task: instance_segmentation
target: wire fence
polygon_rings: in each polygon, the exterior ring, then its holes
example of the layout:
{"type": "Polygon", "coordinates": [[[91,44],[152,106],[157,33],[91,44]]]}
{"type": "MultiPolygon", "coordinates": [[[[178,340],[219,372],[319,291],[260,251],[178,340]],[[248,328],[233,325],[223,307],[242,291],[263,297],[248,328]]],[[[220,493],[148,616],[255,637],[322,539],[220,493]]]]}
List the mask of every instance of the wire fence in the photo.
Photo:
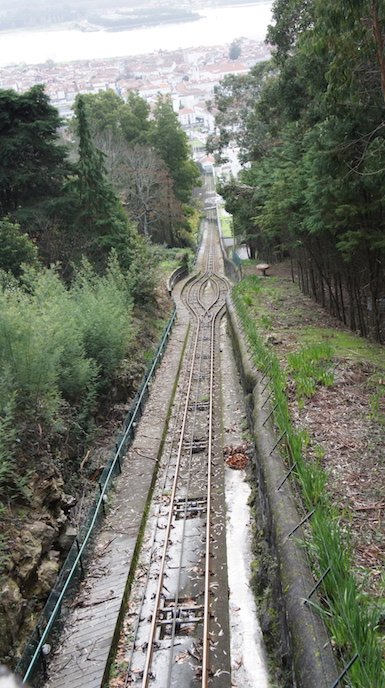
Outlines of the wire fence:
{"type": "Polygon", "coordinates": [[[242,273],[241,260],[234,250],[232,253],[232,260],[228,256],[223,242],[223,238],[221,230],[221,223],[219,210],[218,203],[216,206],[216,220],[217,224],[221,250],[224,263],[224,268],[226,276],[231,280],[235,282],[239,282],[242,278],[242,273]]]}
{"type": "MultiPolygon", "coordinates": [[[[69,608],[69,601],[73,599],[73,595],[84,575],[93,550],[94,544],[105,514],[106,495],[113,483],[113,479],[119,474],[126,454],[134,438],[136,426],[142,415],[149,393],[149,385],[163,357],[176,317],[176,307],[166,327],[161,340],[128,412],[121,431],[117,436],[115,446],[107,463],[99,479],[98,486],[90,507],[64,563],[54,587],[46,603],[43,611],[16,667],[16,673],[23,677],[23,682],[32,684],[46,670],[46,657],[62,632],[69,608]]],[[[185,275],[181,272],[173,284],[185,275]]]]}
{"type": "MultiPolygon", "coordinates": [[[[339,524],[338,516],[327,501],[316,497],[316,485],[317,473],[312,466],[304,461],[301,438],[293,427],[285,393],[281,368],[275,353],[268,350],[256,329],[246,307],[238,295],[233,294],[240,331],[244,333],[249,343],[248,350],[261,374],[261,384],[270,392],[265,402],[269,401],[271,410],[265,422],[271,418],[280,437],[270,453],[279,447],[290,467],[284,480],[294,477],[301,490],[304,517],[297,527],[307,522],[313,526],[304,530],[303,535],[317,582],[305,601],[313,606],[324,617],[338,657],[341,672],[336,682],[331,687],[364,688],[385,688],[385,674],[382,653],[382,644],[376,630],[378,622],[376,610],[363,603],[352,569],[351,554],[339,524]],[[317,588],[321,593],[321,603],[312,601],[311,597],[317,588]]],[[[282,482],[276,489],[282,488],[282,482]]]]}

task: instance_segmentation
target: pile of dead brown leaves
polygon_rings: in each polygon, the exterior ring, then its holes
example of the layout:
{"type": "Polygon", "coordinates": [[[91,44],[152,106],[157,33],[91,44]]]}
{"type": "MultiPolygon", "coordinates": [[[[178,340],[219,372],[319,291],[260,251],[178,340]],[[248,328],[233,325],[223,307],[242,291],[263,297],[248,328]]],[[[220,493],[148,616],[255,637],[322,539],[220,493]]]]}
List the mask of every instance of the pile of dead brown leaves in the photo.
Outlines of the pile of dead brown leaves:
{"type": "Polygon", "coordinates": [[[247,448],[247,444],[245,443],[235,447],[231,445],[224,447],[223,451],[225,463],[231,468],[235,470],[240,470],[245,469],[249,461],[248,457],[245,452],[247,448]]]}

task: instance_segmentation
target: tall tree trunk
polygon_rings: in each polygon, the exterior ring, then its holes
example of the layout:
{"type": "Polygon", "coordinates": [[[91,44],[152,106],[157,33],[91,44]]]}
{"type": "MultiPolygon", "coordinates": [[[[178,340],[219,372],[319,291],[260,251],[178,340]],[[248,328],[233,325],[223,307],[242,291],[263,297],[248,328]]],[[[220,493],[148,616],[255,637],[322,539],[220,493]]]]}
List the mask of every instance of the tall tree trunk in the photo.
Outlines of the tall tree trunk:
{"type": "Polygon", "coordinates": [[[341,320],[341,316],[339,299],[338,280],[338,273],[335,272],[333,276],[334,286],[335,303],[336,309],[336,316],[337,316],[339,320],[341,320]]]}
{"type": "Polygon", "coordinates": [[[359,280],[354,279],[354,286],[355,306],[356,316],[357,314],[358,325],[361,336],[367,336],[368,329],[367,326],[367,318],[364,314],[362,306],[362,288],[359,280]]]}
{"type": "Polygon", "coordinates": [[[372,5],[371,10],[373,26],[373,33],[377,46],[377,55],[380,72],[381,82],[381,88],[384,101],[385,101],[385,65],[384,42],[384,36],[383,31],[382,22],[379,16],[379,4],[378,0],[372,0],[372,5]]]}
{"type": "Polygon", "coordinates": [[[346,311],[344,299],[344,298],[341,275],[338,275],[338,287],[339,295],[341,306],[342,320],[345,325],[347,324],[346,311]]]}
{"type": "Polygon", "coordinates": [[[356,322],[355,304],[354,291],[352,280],[350,274],[347,283],[347,287],[348,291],[350,306],[349,312],[350,316],[350,330],[355,331],[357,327],[356,322]]]}

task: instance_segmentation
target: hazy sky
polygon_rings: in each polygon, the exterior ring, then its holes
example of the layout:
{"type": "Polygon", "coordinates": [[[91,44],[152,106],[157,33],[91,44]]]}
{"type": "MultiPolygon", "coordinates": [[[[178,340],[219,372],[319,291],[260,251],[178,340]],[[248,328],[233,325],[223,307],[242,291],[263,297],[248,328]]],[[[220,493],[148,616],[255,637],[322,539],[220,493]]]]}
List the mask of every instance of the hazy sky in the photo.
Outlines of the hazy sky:
{"type": "MultiPolygon", "coordinates": [[[[60,7],[67,6],[71,6],[75,7],[80,6],[87,6],[91,9],[94,7],[110,8],[117,7],[141,7],[152,6],[151,2],[136,0],[116,0],[116,4],[110,0],[0,0],[0,10],[9,9],[13,10],[20,7],[36,7],[53,6],[57,5],[60,7]]],[[[164,0],[162,3],[163,6],[178,6],[175,0],[168,1],[164,0]]]]}

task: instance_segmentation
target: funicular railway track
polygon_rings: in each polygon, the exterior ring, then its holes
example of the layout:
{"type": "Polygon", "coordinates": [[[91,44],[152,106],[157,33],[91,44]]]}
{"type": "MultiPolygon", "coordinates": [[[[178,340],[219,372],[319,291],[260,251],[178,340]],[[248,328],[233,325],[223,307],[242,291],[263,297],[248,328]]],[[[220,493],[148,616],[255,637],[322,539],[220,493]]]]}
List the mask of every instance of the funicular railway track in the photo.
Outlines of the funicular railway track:
{"type": "Polygon", "coordinates": [[[182,297],[191,315],[190,332],[169,430],[161,463],[160,484],[155,494],[152,530],[147,542],[147,561],[137,575],[138,580],[142,574],[146,584],[137,584],[136,603],[130,604],[134,620],[129,630],[133,637],[127,656],[124,686],[196,688],[200,687],[227,688],[230,684],[230,674],[224,510],[223,497],[223,468],[218,408],[219,324],[224,311],[228,283],[220,274],[220,251],[216,231],[216,214],[208,210],[201,273],[187,283],[182,297]]]}
{"type": "Polygon", "coordinates": [[[80,551],[78,537],[71,553],[69,576],[60,579],[60,592],[55,588],[17,670],[24,682],[40,688],[88,688],[137,686],[191,688],[231,688],[230,665],[238,685],[253,687],[256,673],[260,676],[263,659],[255,621],[255,612],[248,584],[248,517],[242,507],[245,496],[242,480],[234,480],[224,465],[223,445],[240,444],[243,419],[242,394],[233,366],[224,313],[228,284],[221,273],[224,269],[218,234],[218,212],[208,188],[202,247],[198,255],[196,276],[175,285],[174,296],[178,313],[167,349],[158,349],[155,360],[159,368],[158,375],[147,379],[145,390],[151,389],[147,405],[133,416],[130,410],[125,422],[124,437],[129,437],[124,458],[119,444],[106,467],[112,483],[112,466],[120,471],[105,510],[107,480],[90,515],[91,520],[81,532],[82,543],[80,551]],[[104,519],[96,525],[96,517],[104,513],[104,519]],[[226,549],[229,545],[229,578],[226,549]],[[231,610],[231,639],[229,618],[231,610]]]}

